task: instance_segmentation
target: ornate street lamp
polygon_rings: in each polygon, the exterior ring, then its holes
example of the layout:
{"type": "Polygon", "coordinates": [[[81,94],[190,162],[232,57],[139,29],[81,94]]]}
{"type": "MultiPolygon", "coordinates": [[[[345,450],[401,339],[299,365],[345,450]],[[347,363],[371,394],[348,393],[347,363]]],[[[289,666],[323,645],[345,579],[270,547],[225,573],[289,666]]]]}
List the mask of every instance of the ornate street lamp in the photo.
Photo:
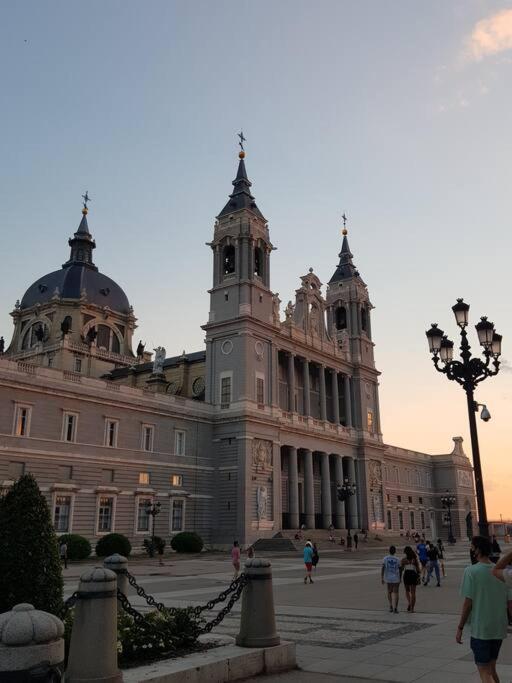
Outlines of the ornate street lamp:
{"type": "Polygon", "coordinates": [[[453,534],[452,521],[451,508],[456,502],[455,496],[451,495],[445,495],[441,497],[441,503],[443,508],[447,509],[448,518],[449,526],[449,533],[448,542],[453,545],[456,541],[456,540],[453,534]]]}
{"type": "Polygon", "coordinates": [[[148,501],[146,504],[146,513],[152,517],[151,543],[152,554],[156,551],[155,543],[155,519],[157,515],[161,512],[161,502],[153,503],[148,501]]]}
{"type": "Polygon", "coordinates": [[[449,380],[456,381],[466,391],[472,449],[480,535],[488,537],[489,533],[487,518],[475,413],[482,407],[481,418],[485,421],[490,420],[490,414],[486,407],[474,401],[474,391],[477,385],[485,379],[499,373],[502,336],[495,332],[493,323],[483,316],[476,326],[479,342],[483,349],[483,359],[472,356],[467,336],[469,305],[460,298],[452,308],[461,335],[460,356],[461,360],[453,360],[453,352],[454,344],[437,325],[433,324],[426,334],[436,370],[446,375],[449,380]]]}
{"type": "MultiPolygon", "coordinates": [[[[355,483],[351,483],[349,477],[345,475],[342,486],[338,483],[336,487],[337,497],[339,501],[344,502],[356,493],[357,487],[355,483]]],[[[345,511],[347,527],[347,549],[352,547],[352,540],[351,531],[349,506],[345,505],[345,511]]]]}

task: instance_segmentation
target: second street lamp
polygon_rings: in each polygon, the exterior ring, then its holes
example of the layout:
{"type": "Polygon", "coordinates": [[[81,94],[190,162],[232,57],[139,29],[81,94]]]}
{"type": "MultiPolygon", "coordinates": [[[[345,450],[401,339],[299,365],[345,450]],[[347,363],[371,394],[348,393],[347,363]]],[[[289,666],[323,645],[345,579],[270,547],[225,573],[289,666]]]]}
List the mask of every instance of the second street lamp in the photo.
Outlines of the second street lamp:
{"type": "MultiPolygon", "coordinates": [[[[153,503],[149,502],[146,505],[146,513],[152,517],[151,538],[151,555],[152,557],[156,549],[155,544],[155,520],[156,516],[160,513],[161,509],[161,502],[153,503]]],[[[160,564],[162,561],[160,558],[160,564]]]]}
{"type": "MultiPolygon", "coordinates": [[[[356,492],[357,488],[355,483],[351,483],[349,478],[345,475],[342,485],[338,484],[336,488],[337,497],[340,502],[347,502],[356,492]]],[[[345,505],[345,510],[347,529],[347,549],[352,547],[352,542],[349,505],[345,505]]]]}
{"type": "Polygon", "coordinates": [[[443,508],[447,509],[448,520],[449,524],[449,535],[448,540],[450,544],[455,544],[456,540],[453,534],[452,519],[451,508],[456,502],[456,498],[451,495],[445,495],[441,497],[441,503],[443,508]]]}
{"type": "MultiPolygon", "coordinates": [[[[489,532],[486,508],[475,414],[480,406],[474,399],[474,391],[477,385],[487,378],[499,373],[502,336],[495,332],[493,323],[483,316],[476,326],[479,342],[483,349],[483,359],[471,355],[466,329],[468,322],[469,305],[459,298],[452,308],[456,321],[460,329],[461,342],[460,347],[460,360],[453,360],[454,343],[446,337],[437,324],[433,324],[426,334],[436,370],[446,375],[449,380],[455,381],[462,386],[466,393],[472,449],[480,535],[488,538],[489,532]]],[[[480,415],[485,422],[491,418],[489,412],[485,406],[480,415]]]]}

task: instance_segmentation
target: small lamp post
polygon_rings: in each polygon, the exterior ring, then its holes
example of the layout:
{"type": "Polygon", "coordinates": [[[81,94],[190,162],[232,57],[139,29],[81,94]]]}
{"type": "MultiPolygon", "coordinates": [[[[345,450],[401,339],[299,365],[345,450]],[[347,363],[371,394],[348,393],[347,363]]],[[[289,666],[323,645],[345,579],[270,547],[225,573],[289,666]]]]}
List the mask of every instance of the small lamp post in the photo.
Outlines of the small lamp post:
{"type": "MultiPolygon", "coordinates": [[[[146,505],[146,513],[152,517],[151,534],[151,544],[152,552],[154,553],[156,549],[155,544],[155,519],[157,515],[161,512],[161,502],[154,503],[148,502],[146,505]]],[[[161,559],[159,563],[162,563],[161,559]]]]}
{"type": "Polygon", "coordinates": [[[495,332],[493,323],[483,316],[475,326],[480,344],[483,348],[483,359],[472,355],[467,337],[467,333],[469,305],[459,298],[452,309],[460,332],[461,339],[460,350],[460,360],[454,360],[453,355],[454,344],[435,323],[426,333],[433,362],[437,371],[445,374],[449,380],[455,381],[462,386],[466,393],[472,449],[480,536],[489,537],[489,532],[486,509],[475,413],[482,407],[481,418],[486,422],[491,418],[486,406],[476,403],[474,399],[474,390],[479,383],[499,373],[502,336],[495,332]]]}
{"type": "MultiPolygon", "coordinates": [[[[345,502],[356,493],[357,487],[355,483],[351,483],[349,477],[345,476],[343,480],[343,484],[338,484],[336,488],[337,493],[337,497],[340,502],[345,502]]],[[[347,549],[352,548],[352,542],[349,506],[345,505],[345,510],[347,526],[347,549]]]]}
{"type": "Polygon", "coordinates": [[[447,509],[448,518],[449,526],[449,533],[448,542],[453,545],[456,541],[456,540],[453,534],[452,520],[451,509],[456,502],[456,497],[447,493],[449,495],[445,495],[441,497],[441,503],[443,508],[447,509]]]}

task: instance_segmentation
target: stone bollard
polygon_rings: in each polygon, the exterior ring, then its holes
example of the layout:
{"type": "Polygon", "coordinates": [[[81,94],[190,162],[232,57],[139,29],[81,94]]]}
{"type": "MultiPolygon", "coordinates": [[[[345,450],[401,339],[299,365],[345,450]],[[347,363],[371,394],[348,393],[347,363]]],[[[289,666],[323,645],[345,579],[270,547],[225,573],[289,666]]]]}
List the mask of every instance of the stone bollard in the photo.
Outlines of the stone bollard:
{"type": "Polygon", "coordinates": [[[66,683],[120,683],[123,679],[117,665],[117,589],[116,574],[108,569],[97,567],[81,575],[71,637],[70,648],[65,678],[66,683]]]}
{"type": "Polygon", "coordinates": [[[129,585],[128,578],[125,572],[128,568],[128,562],[127,558],[117,553],[116,553],[104,559],[104,567],[109,570],[113,571],[116,575],[117,579],[117,587],[126,597],[127,595],[129,585]]]}
{"type": "Polygon", "coordinates": [[[271,565],[270,560],[256,558],[245,561],[245,573],[249,579],[242,593],[242,602],[240,626],[240,631],[236,638],[236,644],[243,647],[267,647],[279,645],[280,638],[276,631],[276,627],[273,594],[271,565]]]}
{"type": "Polygon", "coordinates": [[[59,683],[64,667],[64,642],[63,638],[64,628],[62,621],[52,614],[36,609],[30,604],[23,603],[16,605],[11,611],[0,614],[0,682],[5,683],[27,681],[51,683],[59,683]]]}

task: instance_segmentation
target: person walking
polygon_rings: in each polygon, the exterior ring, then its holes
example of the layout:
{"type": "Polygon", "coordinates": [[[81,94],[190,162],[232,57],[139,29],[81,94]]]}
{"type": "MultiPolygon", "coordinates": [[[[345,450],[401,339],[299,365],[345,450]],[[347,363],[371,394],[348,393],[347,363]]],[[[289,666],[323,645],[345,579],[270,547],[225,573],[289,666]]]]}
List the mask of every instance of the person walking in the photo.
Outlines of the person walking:
{"type": "Polygon", "coordinates": [[[64,542],[60,544],[59,551],[61,561],[64,565],[64,568],[67,569],[68,557],[68,547],[66,542],[64,540],[64,542]]]}
{"type": "Polygon", "coordinates": [[[437,582],[437,587],[441,587],[440,578],[439,557],[439,553],[437,547],[431,542],[429,541],[427,555],[428,553],[428,571],[426,579],[424,581],[424,586],[428,585],[433,572],[435,571],[437,582]]]}
{"type": "Polygon", "coordinates": [[[464,600],[456,633],[456,642],[462,644],[463,628],[468,621],[471,625],[471,634],[470,645],[481,680],[486,683],[498,683],[499,679],[496,669],[496,665],[502,642],[507,633],[507,586],[492,573],[501,570],[492,564],[489,558],[492,551],[490,539],[480,536],[476,536],[472,538],[471,547],[478,562],[465,568],[461,586],[461,594],[464,600]]]}
{"type": "Polygon", "coordinates": [[[312,562],[313,568],[316,572],[316,568],[319,560],[319,555],[318,548],[316,543],[313,543],[313,547],[312,562]]]}
{"type": "Polygon", "coordinates": [[[401,574],[401,569],[400,562],[396,556],[396,548],[393,544],[389,549],[389,555],[384,557],[381,569],[381,579],[382,585],[386,584],[387,588],[387,593],[389,604],[389,611],[391,612],[398,613],[399,589],[401,574]]]}
{"type": "Polygon", "coordinates": [[[312,577],[311,575],[313,563],[313,547],[311,541],[308,540],[304,547],[303,554],[303,558],[306,570],[306,574],[304,578],[304,584],[307,584],[309,578],[309,583],[313,583],[312,577]]]}
{"type": "Polygon", "coordinates": [[[421,540],[416,547],[417,552],[421,566],[421,579],[424,581],[426,574],[428,559],[428,551],[425,541],[421,540]]]}
{"type": "Polygon", "coordinates": [[[437,538],[437,547],[439,555],[439,560],[442,576],[444,579],[446,575],[445,566],[445,560],[444,556],[445,550],[444,545],[441,538],[437,538]]]}
{"type": "Polygon", "coordinates": [[[493,571],[493,575],[500,580],[504,582],[508,589],[507,601],[508,609],[508,622],[510,627],[512,624],[512,551],[511,551],[499,559],[493,571]]]}
{"type": "Polygon", "coordinates": [[[357,533],[358,532],[356,532],[353,537],[354,545],[356,551],[358,547],[359,537],[357,533]]]}
{"type": "Polygon", "coordinates": [[[420,580],[420,566],[417,555],[411,546],[406,546],[404,549],[404,556],[401,562],[401,568],[404,587],[408,604],[407,612],[415,612],[416,596],[416,588],[420,580]]]}
{"type": "Polygon", "coordinates": [[[495,564],[497,563],[500,557],[501,553],[501,548],[497,540],[495,535],[492,535],[491,546],[492,551],[490,557],[491,561],[495,564]]]}
{"type": "Polygon", "coordinates": [[[238,541],[235,540],[231,551],[231,555],[232,563],[234,570],[233,580],[235,580],[239,577],[240,567],[241,553],[238,541]]]}

